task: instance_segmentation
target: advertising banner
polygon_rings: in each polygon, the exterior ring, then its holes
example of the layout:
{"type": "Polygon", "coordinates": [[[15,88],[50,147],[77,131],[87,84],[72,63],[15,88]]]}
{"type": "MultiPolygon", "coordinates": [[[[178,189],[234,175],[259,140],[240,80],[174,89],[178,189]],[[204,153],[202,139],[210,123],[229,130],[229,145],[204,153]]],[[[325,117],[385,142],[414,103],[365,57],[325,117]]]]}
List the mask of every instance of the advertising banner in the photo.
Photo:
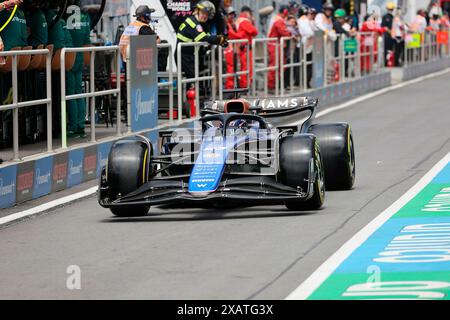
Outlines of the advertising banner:
{"type": "Polygon", "coordinates": [[[412,33],[414,34],[407,34],[405,40],[407,49],[408,48],[420,48],[421,46],[421,34],[417,33],[412,33]]]}
{"type": "Polygon", "coordinates": [[[34,168],[35,162],[33,161],[21,163],[17,165],[17,180],[16,199],[16,203],[24,202],[32,199],[34,180],[34,168]]]}
{"type": "Polygon", "coordinates": [[[156,35],[142,35],[130,37],[130,67],[131,89],[131,130],[135,132],[151,129],[156,127],[158,122],[158,95],[157,72],[157,58],[156,35]]]}
{"type": "Polygon", "coordinates": [[[449,43],[449,32],[447,31],[438,31],[436,35],[437,37],[437,43],[443,45],[448,45],[449,43]]]}
{"type": "Polygon", "coordinates": [[[16,164],[11,166],[0,169],[0,208],[5,208],[10,207],[14,205],[16,200],[16,178],[17,168],[16,164]]]}
{"type": "Polygon", "coordinates": [[[50,193],[52,188],[52,177],[53,161],[53,157],[46,157],[35,161],[34,187],[33,190],[33,199],[46,195],[50,193]]]}

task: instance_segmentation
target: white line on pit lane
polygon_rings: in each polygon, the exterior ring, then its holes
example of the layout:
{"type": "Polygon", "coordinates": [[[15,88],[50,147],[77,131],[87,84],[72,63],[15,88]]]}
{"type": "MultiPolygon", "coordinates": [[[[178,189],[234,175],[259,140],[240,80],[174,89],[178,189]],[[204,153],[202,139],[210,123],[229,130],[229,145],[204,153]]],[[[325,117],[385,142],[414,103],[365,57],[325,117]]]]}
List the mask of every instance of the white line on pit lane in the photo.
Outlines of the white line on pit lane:
{"type": "Polygon", "coordinates": [[[298,287],[285,298],[288,300],[303,300],[308,298],[333,272],[344,261],[377,230],[405,205],[415,197],[425,186],[429,184],[432,180],[450,161],[450,153],[448,153],[410,189],[389,207],[357,233],[329,258],[298,287]]]}
{"type": "MultiPolygon", "coordinates": [[[[3,225],[25,217],[31,216],[45,211],[64,204],[87,197],[93,194],[97,191],[97,187],[93,187],[91,188],[77,193],[30,209],[9,215],[0,219],[0,225],[3,225]]],[[[442,75],[450,71],[450,68],[414,79],[404,82],[367,94],[344,103],[317,113],[315,118],[321,117],[332,112],[334,112],[345,109],[365,100],[370,99],[377,96],[421,81],[442,75]]],[[[184,120],[173,125],[184,123],[184,120]]]]}
{"type": "Polygon", "coordinates": [[[76,200],[87,197],[93,194],[97,191],[98,187],[96,186],[88,189],[65,197],[51,201],[27,210],[9,215],[4,217],[0,218],[0,225],[7,224],[17,220],[37,214],[62,205],[67,204],[76,200]]]}

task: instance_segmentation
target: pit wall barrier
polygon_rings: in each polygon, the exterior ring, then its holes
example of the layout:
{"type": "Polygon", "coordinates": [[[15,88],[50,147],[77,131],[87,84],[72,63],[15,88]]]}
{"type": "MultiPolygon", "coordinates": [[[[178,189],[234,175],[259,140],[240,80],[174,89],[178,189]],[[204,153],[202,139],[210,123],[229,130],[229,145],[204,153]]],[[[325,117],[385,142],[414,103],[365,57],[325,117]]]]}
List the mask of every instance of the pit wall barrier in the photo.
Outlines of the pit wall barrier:
{"type": "Polygon", "coordinates": [[[449,30],[433,31],[435,30],[426,30],[423,34],[415,33],[407,34],[405,48],[403,57],[402,80],[406,81],[445,69],[450,67],[450,41],[449,30]]]}
{"type": "Polygon", "coordinates": [[[441,57],[441,58],[416,64],[404,66],[402,69],[403,72],[402,79],[404,81],[410,80],[416,78],[448,68],[450,68],[450,57],[441,57]]]}

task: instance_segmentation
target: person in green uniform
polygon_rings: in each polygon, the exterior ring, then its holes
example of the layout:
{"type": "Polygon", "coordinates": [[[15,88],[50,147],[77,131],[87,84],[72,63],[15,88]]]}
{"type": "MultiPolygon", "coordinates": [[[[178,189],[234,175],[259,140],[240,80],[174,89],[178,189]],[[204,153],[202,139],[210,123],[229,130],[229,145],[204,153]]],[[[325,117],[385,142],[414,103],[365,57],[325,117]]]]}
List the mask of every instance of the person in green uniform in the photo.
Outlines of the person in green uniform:
{"type": "MultiPolygon", "coordinates": [[[[91,23],[89,15],[81,11],[79,0],[69,0],[68,5],[69,15],[71,11],[73,13],[67,17],[67,29],[71,36],[74,47],[81,47],[90,45],[90,29],[91,23]],[[78,16],[77,11],[81,14],[78,16]]],[[[85,130],[85,120],[86,106],[85,99],[69,100],[68,103],[68,129],[69,135],[77,135],[81,137],[86,137],[85,130]]],[[[68,94],[82,94],[82,79],[84,59],[83,58],[83,53],[77,53],[76,60],[73,67],[66,75],[66,86],[68,94]]]]}
{"type": "MultiPolygon", "coordinates": [[[[0,37],[2,38],[4,45],[4,50],[8,51],[15,47],[24,47],[28,45],[27,41],[28,35],[25,15],[21,8],[21,4],[18,4],[18,7],[16,11],[14,16],[10,22],[0,33],[0,37]]],[[[0,24],[3,25],[9,18],[14,7],[12,6],[4,10],[0,11],[0,24]]]]}
{"type": "Polygon", "coordinates": [[[55,0],[50,1],[44,13],[48,24],[48,44],[52,44],[54,47],[54,52],[65,47],[69,47],[66,44],[65,25],[66,25],[64,20],[60,19],[53,24],[53,20],[57,17],[59,10],[59,1],[55,0]]]}
{"type": "Polygon", "coordinates": [[[48,24],[44,13],[41,8],[43,5],[44,0],[34,0],[28,4],[27,10],[27,14],[28,38],[28,44],[35,49],[40,45],[46,46],[48,43],[48,24]]]}
{"type": "MultiPolygon", "coordinates": [[[[45,14],[48,25],[48,44],[52,44],[54,47],[54,54],[60,49],[68,47],[73,47],[73,42],[69,31],[67,30],[66,23],[63,19],[58,19],[55,23],[55,20],[58,14],[59,10],[60,1],[56,0],[52,0],[48,2],[48,6],[45,10],[45,14]]],[[[61,112],[60,114],[61,107],[60,103],[61,99],[60,94],[60,71],[53,73],[52,80],[52,86],[53,114],[53,125],[54,135],[57,136],[61,131],[61,112]]],[[[66,86],[66,95],[70,95],[74,92],[69,90],[74,86],[66,86]]],[[[68,137],[78,137],[73,132],[68,130],[68,137]]],[[[73,81],[67,78],[68,72],[66,75],[66,81],[73,81]]]]}

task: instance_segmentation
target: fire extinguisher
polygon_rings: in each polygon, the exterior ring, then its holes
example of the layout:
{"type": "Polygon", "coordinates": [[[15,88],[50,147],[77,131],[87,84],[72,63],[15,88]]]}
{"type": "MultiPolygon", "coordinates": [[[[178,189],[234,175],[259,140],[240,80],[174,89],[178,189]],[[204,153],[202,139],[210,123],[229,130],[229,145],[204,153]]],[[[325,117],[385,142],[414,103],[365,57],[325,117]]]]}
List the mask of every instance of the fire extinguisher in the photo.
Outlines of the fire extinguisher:
{"type": "Polygon", "coordinates": [[[334,67],[334,80],[335,82],[339,82],[340,78],[340,67],[338,62],[335,62],[334,67]]]}
{"type": "Polygon", "coordinates": [[[187,102],[188,110],[189,108],[190,117],[195,117],[196,115],[196,110],[195,99],[196,95],[195,88],[193,87],[189,88],[186,93],[187,102]]]}
{"type": "Polygon", "coordinates": [[[387,67],[394,67],[394,54],[392,50],[389,50],[387,56],[387,67]]]}

